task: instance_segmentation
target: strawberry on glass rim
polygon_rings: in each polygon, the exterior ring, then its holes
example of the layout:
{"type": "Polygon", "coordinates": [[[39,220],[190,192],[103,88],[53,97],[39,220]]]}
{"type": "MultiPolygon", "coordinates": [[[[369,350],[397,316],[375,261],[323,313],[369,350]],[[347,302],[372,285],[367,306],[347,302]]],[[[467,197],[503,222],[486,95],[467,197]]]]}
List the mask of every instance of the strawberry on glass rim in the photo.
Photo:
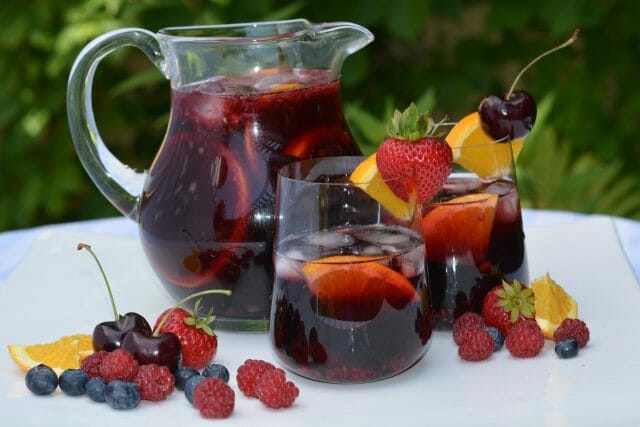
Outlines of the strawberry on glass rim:
{"type": "Polygon", "coordinates": [[[435,196],[446,180],[452,168],[452,150],[445,140],[435,133],[443,121],[437,123],[427,114],[419,113],[416,104],[412,103],[404,112],[396,110],[387,128],[387,136],[375,153],[359,165],[350,177],[351,181],[357,184],[361,182],[379,183],[378,177],[383,180],[390,192],[378,185],[362,185],[362,189],[392,212],[409,210],[403,208],[403,203],[425,203],[435,196]],[[417,186],[417,201],[409,200],[412,182],[417,186]]]}

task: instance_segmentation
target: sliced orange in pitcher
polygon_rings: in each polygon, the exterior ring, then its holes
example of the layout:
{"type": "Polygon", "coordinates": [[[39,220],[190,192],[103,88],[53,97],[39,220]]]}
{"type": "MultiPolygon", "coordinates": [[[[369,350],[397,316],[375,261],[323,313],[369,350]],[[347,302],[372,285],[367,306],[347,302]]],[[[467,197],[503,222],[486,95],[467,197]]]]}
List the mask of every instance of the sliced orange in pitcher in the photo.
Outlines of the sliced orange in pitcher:
{"type": "Polygon", "coordinates": [[[406,202],[396,196],[384,181],[378,171],[376,161],[376,154],[374,153],[358,165],[351,175],[349,180],[378,202],[395,217],[405,220],[410,220],[413,212],[415,208],[412,202],[406,202]]]}
{"type": "Polygon", "coordinates": [[[423,230],[425,238],[427,260],[432,261],[445,262],[447,258],[453,255],[463,257],[469,253],[477,265],[485,259],[492,231],[496,208],[499,196],[495,194],[488,194],[478,193],[458,197],[445,202],[433,204],[431,209],[423,218],[423,230]]]}
{"type": "Polygon", "coordinates": [[[578,312],[578,303],[557,283],[548,274],[531,282],[531,288],[533,291],[535,299],[535,319],[546,338],[553,339],[553,334],[565,318],[577,318],[578,312]]]}
{"type": "Polygon", "coordinates": [[[44,364],[52,368],[58,374],[62,373],[65,369],[76,369],[80,367],[80,361],[93,352],[93,347],[90,335],[82,334],[74,334],[76,335],[65,336],[54,342],[43,344],[19,345],[8,345],[7,348],[13,360],[22,370],[26,371],[39,364],[44,364]]]}
{"type": "Polygon", "coordinates": [[[509,171],[522,150],[524,139],[515,140],[511,142],[511,154],[508,143],[493,143],[494,141],[482,128],[480,116],[476,111],[466,116],[453,127],[445,139],[452,149],[454,162],[484,178],[499,176],[509,171]],[[472,149],[465,148],[478,146],[472,149]]]}
{"type": "Polygon", "coordinates": [[[308,262],[302,267],[302,272],[306,279],[309,288],[322,306],[323,315],[340,320],[359,321],[370,320],[378,313],[385,299],[394,308],[401,309],[411,302],[419,302],[419,296],[416,290],[409,280],[402,274],[379,262],[382,258],[376,257],[339,255],[323,258],[312,262],[308,262]]]}

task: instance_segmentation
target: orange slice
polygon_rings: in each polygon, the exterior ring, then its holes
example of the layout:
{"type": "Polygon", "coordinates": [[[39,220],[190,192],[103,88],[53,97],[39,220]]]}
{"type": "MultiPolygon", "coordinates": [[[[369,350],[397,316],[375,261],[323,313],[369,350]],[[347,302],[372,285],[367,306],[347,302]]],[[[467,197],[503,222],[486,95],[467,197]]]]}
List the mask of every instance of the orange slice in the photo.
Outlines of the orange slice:
{"type": "Polygon", "coordinates": [[[509,172],[512,168],[512,155],[515,162],[522,149],[525,138],[511,141],[511,154],[507,143],[496,143],[482,128],[479,114],[475,112],[468,115],[461,120],[452,128],[447,136],[446,140],[452,149],[454,162],[484,178],[499,176],[509,172]],[[467,149],[475,146],[477,148],[467,149]]]}
{"type": "Polygon", "coordinates": [[[82,334],[74,334],[76,335],[65,336],[54,342],[43,344],[19,345],[12,344],[7,346],[9,352],[13,360],[22,370],[26,371],[39,364],[44,364],[52,368],[57,374],[61,374],[65,369],[76,369],[80,367],[80,363],[84,358],[93,353],[92,339],[90,335],[82,334]]]}
{"type": "Polygon", "coordinates": [[[312,262],[308,262],[302,267],[302,272],[312,293],[317,297],[323,315],[340,320],[363,321],[372,319],[379,311],[385,299],[393,308],[401,309],[411,302],[419,302],[419,296],[415,288],[405,276],[380,262],[386,258],[375,257],[338,255],[324,258],[312,262]]]}
{"type": "Polygon", "coordinates": [[[411,220],[416,205],[412,201],[406,202],[396,196],[384,181],[378,171],[376,160],[376,154],[374,153],[358,165],[352,173],[349,180],[378,202],[388,211],[397,218],[405,220],[411,220]]]}
{"type": "Polygon", "coordinates": [[[498,195],[478,193],[458,197],[445,202],[432,204],[429,211],[423,218],[423,229],[425,240],[427,260],[432,261],[445,262],[448,257],[455,256],[460,258],[471,257],[476,265],[485,259],[492,231],[496,208],[498,201],[498,195]]]}
{"type": "Polygon", "coordinates": [[[548,274],[535,280],[531,284],[535,299],[535,319],[546,338],[553,339],[553,334],[565,318],[577,318],[578,314],[578,303],[558,284],[548,274]]]}

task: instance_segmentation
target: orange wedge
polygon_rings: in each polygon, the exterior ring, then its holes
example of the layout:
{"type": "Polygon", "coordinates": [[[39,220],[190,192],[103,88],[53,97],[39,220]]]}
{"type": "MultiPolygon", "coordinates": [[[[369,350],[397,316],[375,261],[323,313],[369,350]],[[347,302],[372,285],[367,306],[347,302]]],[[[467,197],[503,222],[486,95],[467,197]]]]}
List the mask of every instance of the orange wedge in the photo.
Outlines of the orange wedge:
{"type": "Polygon", "coordinates": [[[405,276],[387,266],[380,263],[381,258],[377,257],[340,255],[323,258],[312,262],[308,262],[301,268],[309,288],[321,304],[324,315],[340,320],[362,321],[372,319],[378,312],[385,299],[394,308],[401,309],[411,302],[419,302],[419,296],[415,288],[405,276]]]}
{"type": "Polygon", "coordinates": [[[477,265],[485,259],[492,231],[496,208],[498,201],[498,195],[477,193],[458,197],[445,202],[433,204],[429,211],[423,218],[423,229],[425,240],[427,259],[431,261],[445,262],[448,257],[454,256],[461,258],[469,255],[477,265]]]}
{"type": "Polygon", "coordinates": [[[511,153],[506,143],[495,143],[492,137],[485,133],[482,128],[479,114],[475,112],[466,116],[455,125],[446,136],[446,140],[452,149],[454,162],[484,178],[496,177],[509,172],[512,168],[512,161],[516,160],[522,149],[525,138],[511,141],[511,153]],[[468,147],[477,147],[471,149],[468,147]]]}
{"type": "Polygon", "coordinates": [[[546,338],[553,339],[553,334],[565,318],[577,318],[578,314],[578,303],[558,284],[548,274],[535,280],[531,284],[535,299],[535,320],[546,338]]]}
{"type": "Polygon", "coordinates": [[[13,344],[7,346],[9,352],[13,360],[22,370],[26,371],[39,364],[44,364],[52,368],[59,375],[66,369],[76,369],[80,367],[80,363],[84,358],[93,353],[92,339],[90,335],[82,334],[76,334],[74,335],[64,336],[57,341],[50,343],[43,344],[17,345],[13,344]]]}
{"type": "Polygon", "coordinates": [[[410,201],[406,202],[396,196],[393,192],[387,185],[379,173],[376,162],[376,154],[374,153],[358,165],[351,175],[349,180],[378,202],[388,211],[397,218],[405,220],[411,220],[416,205],[410,201]]]}

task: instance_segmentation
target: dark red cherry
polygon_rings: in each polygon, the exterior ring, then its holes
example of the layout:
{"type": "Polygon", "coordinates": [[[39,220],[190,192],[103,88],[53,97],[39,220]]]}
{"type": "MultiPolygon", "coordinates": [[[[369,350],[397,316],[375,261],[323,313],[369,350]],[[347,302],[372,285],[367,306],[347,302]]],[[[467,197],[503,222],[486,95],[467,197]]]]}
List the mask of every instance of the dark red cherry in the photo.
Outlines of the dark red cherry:
{"type": "Polygon", "coordinates": [[[483,99],[479,106],[479,112],[482,126],[485,132],[496,140],[504,142],[522,138],[528,135],[536,121],[537,109],[535,101],[531,95],[524,91],[519,90],[511,93],[508,99],[504,96],[500,97],[495,95],[491,95],[483,99]]]}
{"type": "Polygon", "coordinates": [[[170,333],[160,334],[156,336],[144,332],[139,330],[134,330],[125,334],[123,338],[121,348],[132,354],[139,364],[154,364],[167,366],[171,372],[175,372],[180,364],[181,356],[181,345],[177,336],[170,333]]]}
{"type": "Polygon", "coordinates": [[[92,337],[93,345],[95,351],[105,350],[106,351],[112,351],[121,347],[122,341],[125,334],[132,331],[139,331],[144,334],[151,335],[152,331],[150,326],[144,317],[136,313],[131,312],[119,317],[118,320],[108,321],[102,322],[95,326],[92,337]]]}

